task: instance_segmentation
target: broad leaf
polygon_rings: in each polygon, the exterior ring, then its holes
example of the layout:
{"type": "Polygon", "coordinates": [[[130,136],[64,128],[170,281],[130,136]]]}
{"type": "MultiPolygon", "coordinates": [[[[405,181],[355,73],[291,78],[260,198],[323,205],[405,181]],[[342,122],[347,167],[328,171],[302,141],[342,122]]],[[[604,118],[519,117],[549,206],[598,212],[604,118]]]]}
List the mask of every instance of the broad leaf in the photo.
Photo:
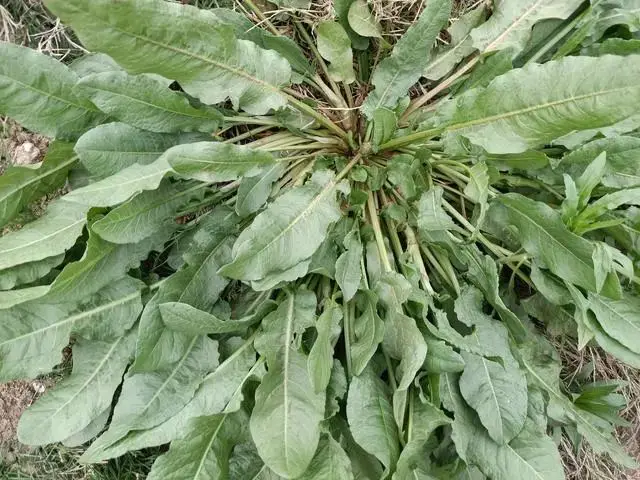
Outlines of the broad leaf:
{"type": "Polygon", "coordinates": [[[31,283],[43,277],[52,271],[56,267],[62,263],[64,259],[64,254],[44,258],[43,260],[22,264],[0,271],[0,290],[7,290],[20,285],[31,283]]]}
{"type": "Polygon", "coordinates": [[[308,366],[309,376],[316,392],[322,392],[326,390],[329,383],[334,363],[334,346],[342,330],[340,323],[343,317],[341,308],[338,304],[331,300],[327,299],[322,315],[318,317],[315,327],[317,331],[317,337],[310,351],[308,359],[308,366]]]}
{"type": "Polygon", "coordinates": [[[352,299],[359,288],[362,277],[362,271],[361,264],[363,251],[363,247],[357,231],[351,231],[344,240],[345,247],[348,249],[340,255],[336,262],[335,273],[335,279],[342,290],[344,301],[348,301],[352,299]]]}
{"type": "Polygon", "coordinates": [[[640,354],[640,298],[633,295],[625,295],[621,300],[612,300],[600,295],[589,293],[589,307],[595,314],[598,322],[607,334],[635,353],[640,354]]]}
{"type": "Polygon", "coordinates": [[[353,58],[350,40],[346,32],[339,23],[335,22],[327,21],[320,24],[317,29],[317,34],[318,50],[324,59],[330,62],[329,69],[329,73],[334,81],[342,81],[348,84],[355,82],[355,73],[353,69],[353,58]]]}
{"type": "Polygon", "coordinates": [[[331,479],[352,480],[354,477],[350,460],[340,444],[330,435],[324,435],[321,439],[315,455],[304,474],[298,479],[303,480],[318,480],[331,479]]]}
{"type": "Polygon", "coordinates": [[[110,407],[114,392],[122,380],[122,376],[133,354],[136,331],[134,331],[111,342],[79,340],[73,347],[73,370],[70,376],[59,383],[22,414],[18,428],[18,437],[21,442],[31,445],[41,445],[62,441],[85,428],[97,417],[110,407]]]}
{"type": "Polygon", "coordinates": [[[444,192],[441,186],[434,186],[421,195],[417,205],[417,222],[420,230],[429,231],[456,230],[456,225],[451,218],[444,210],[442,206],[442,197],[444,192]]]}
{"type": "Polygon", "coordinates": [[[636,113],[635,105],[640,101],[640,87],[635,80],[640,72],[640,58],[606,56],[601,58],[570,57],[540,65],[532,64],[505,74],[497,78],[487,87],[472,90],[458,97],[453,112],[448,121],[446,138],[450,140],[456,136],[464,136],[490,153],[519,153],[542,145],[571,132],[613,125],[636,113]],[[596,72],[620,71],[614,79],[596,72]],[[526,96],[516,95],[523,87],[528,91],[526,96]],[[584,77],[590,81],[583,82],[584,77]]]}
{"type": "Polygon", "coordinates": [[[355,33],[363,37],[374,37],[381,38],[382,28],[370,11],[366,1],[364,0],[355,0],[351,2],[348,11],[348,23],[355,33]]]}
{"type": "Polygon", "coordinates": [[[365,290],[356,297],[361,315],[353,320],[353,336],[351,339],[351,352],[353,373],[358,376],[362,373],[373,356],[384,337],[385,326],[377,311],[378,296],[370,290],[365,290]]]}
{"type": "Polygon", "coordinates": [[[78,80],[78,76],[64,64],[49,56],[16,44],[0,42],[0,55],[3,59],[0,68],[0,114],[13,118],[29,129],[50,137],[75,139],[86,130],[106,120],[106,116],[83,95],[77,95],[73,88],[78,80]]]}
{"type": "MultiPolygon", "coordinates": [[[[310,258],[326,237],[328,227],[341,216],[336,200],[336,181],[319,172],[307,184],[290,190],[277,198],[265,211],[258,215],[250,226],[242,232],[233,248],[233,261],[221,269],[222,274],[232,278],[246,280],[259,280],[272,273],[287,270],[310,258]]],[[[302,277],[306,270],[297,275],[302,277]]]]}
{"type": "Polygon", "coordinates": [[[222,122],[222,115],[212,107],[194,108],[183,94],[171,90],[155,80],[144,75],[132,76],[120,71],[89,75],[83,78],[78,85],[81,91],[85,91],[94,104],[111,117],[140,129],[158,133],[199,132],[210,133],[216,130],[222,122]]]}
{"type": "MultiPolygon", "coordinates": [[[[448,20],[452,5],[450,0],[433,0],[428,3],[418,19],[407,31],[395,46],[390,56],[381,61],[372,75],[371,83],[375,88],[374,92],[369,95],[362,107],[363,113],[370,119],[378,108],[385,107],[394,108],[400,98],[406,95],[409,89],[422,75],[429,60],[428,52],[434,43],[440,31],[448,20]]],[[[351,7],[350,16],[354,8],[357,2],[351,7]]]]}
{"type": "Polygon", "coordinates": [[[249,41],[236,39],[232,29],[220,24],[213,13],[190,6],[152,0],[122,1],[115,4],[110,0],[47,0],[46,6],[74,29],[85,47],[106,53],[132,73],[155,73],[179,82],[186,92],[208,104],[221,102],[229,98],[236,107],[257,115],[285,106],[286,100],[279,90],[290,82],[291,69],[287,61],[274,51],[264,50],[249,41]]]}
{"type": "Polygon", "coordinates": [[[244,176],[241,180],[238,189],[237,197],[235,205],[236,213],[241,217],[245,217],[259,210],[267,201],[272,190],[272,184],[284,173],[285,167],[284,163],[277,162],[266,167],[256,175],[252,176],[244,176]]]}

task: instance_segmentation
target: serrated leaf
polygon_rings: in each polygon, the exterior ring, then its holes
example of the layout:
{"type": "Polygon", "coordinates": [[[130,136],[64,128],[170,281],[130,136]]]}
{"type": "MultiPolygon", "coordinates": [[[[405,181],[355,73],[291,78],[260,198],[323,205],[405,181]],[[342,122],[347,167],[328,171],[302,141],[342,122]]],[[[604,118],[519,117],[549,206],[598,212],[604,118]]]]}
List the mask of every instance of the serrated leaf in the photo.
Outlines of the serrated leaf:
{"type": "Polygon", "coordinates": [[[635,104],[640,101],[640,88],[634,80],[640,72],[640,58],[607,56],[598,58],[580,57],[569,57],[541,65],[533,64],[506,73],[495,79],[485,88],[474,89],[458,97],[448,121],[446,138],[447,142],[460,135],[491,153],[520,153],[532,148],[539,147],[571,132],[609,126],[625,120],[636,113],[635,104]],[[614,80],[592,72],[620,71],[614,80]],[[528,94],[524,97],[504,93],[522,89],[525,84],[528,94]],[[589,78],[589,82],[577,81],[584,78],[589,78]]]}
{"type": "Polygon", "coordinates": [[[382,30],[380,25],[370,11],[366,1],[364,0],[355,0],[350,4],[348,12],[348,22],[353,31],[363,37],[371,37],[382,38],[382,30]]]}
{"type": "Polygon", "coordinates": [[[324,417],[325,397],[324,392],[315,393],[307,372],[307,356],[286,346],[283,356],[275,362],[269,362],[269,371],[264,377],[255,394],[255,406],[251,415],[250,426],[251,434],[261,458],[275,472],[288,478],[295,478],[301,475],[308,467],[316,451],[320,436],[320,422],[324,417]]]}
{"type": "Polygon", "coordinates": [[[275,161],[274,157],[268,152],[249,148],[245,146],[216,142],[199,142],[174,146],[166,151],[163,156],[176,173],[184,177],[199,180],[205,182],[219,182],[238,179],[243,176],[252,176],[258,174],[260,168],[267,166],[275,161]]]}
{"type": "MultiPolygon", "coordinates": [[[[566,281],[570,282],[592,291],[596,292],[596,286],[594,268],[592,257],[594,247],[592,243],[570,232],[563,223],[558,212],[545,204],[527,198],[519,194],[511,193],[499,197],[497,201],[492,203],[491,210],[493,216],[503,224],[509,224],[515,226],[518,230],[518,237],[524,249],[535,258],[539,265],[546,268],[566,281]]],[[[614,295],[617,291],[617,278],[610,274],[604,288],[607,295],[614,295]]]]}
{"type": "Polygon", "coordinates": [[[78,160],[73,151],[73,143],[54,141],[49,147],[43,162],[36,168],[28,166],[15,166],[6,170],[0,178],[0,226],[3,226],[24,209],[30,203],[64,185],[69,169],[78,160]]]}
{"type": "Polygon", "coordinates": [[[217,478],[226,478],[229,471],[229,462],[234,446],[242,440],[246,434],[245,415],[241,413],[226,414],[193,418],[185,428],[184,435],[179,439],[172,442],[169,451],[156,459],[147,478],[151,480],[201,480],[217,478]]]}
{"type": "Polygon", "coordinates": [[[185,95],[171,90],[155,80],[144,75],[132,76],[123,71],[116,71],[89,75],[82,78],[78,86],[98,108],[117,120],[147,131],[162,133],[195,132],[212,133],[222,122],[222,114],[212,107],[193,108],[185,95]]]}
{"type": "Polygon", "coordinates": [[[252,176],[244,176],[240,181],[235,205],[236,213],[241,217],[245,217],[259,210],[267,201],[272,190],[272,184],[284,173],[285,169],[284,163],[275,163],[266,167],[256,175],[252,176]]]}
{"type": "Polygon", "coordinates": [[[40,374],[48,372],[61,361],[63,348],[67,346],[71,333],[76,334],[91,340],[109,340],[120,337],[129,329],[136,320],[142,308],[140,288],[141,283],[128,277],[105,288],[99,293],[77,306],[39,302],[19,305],[2,312],[10,321],[0,324],[0,377],[4,380],[19,378],[34,378],[40,374]],[[25,359],[24,352],[29,352],[29,357],[25,359]]]}
{"type": "Polygon", "coordinates": [[[49,56],[16,44],[0,42],[0,56],[3,60],[0,69],[0,113],[13,118],[29,129],[51,137],[72,139],[76,138],[86,130],[106,120],[106,116],[84,96],[76,94],[73,89],[78,79],[77,75],[64,64],[49,56]]]}
{"type": "Polygon", "coordinates": [[[250,226],[242,232],[233,248],[233,261],[221,269],[219,273],[232,278],[246,280],[259,280],[274,272],[286,270],[311,257],[326,237],[328,227],[340,218],[341,214],[336,199],[336,183],[334,179],[327,179],[325,175],[319,176],[320,171],[304,186],[294,188],[280,196],[263,212],[258,215],[250,226]],[[293,250],[290,245],[296,245],[293,250]]]}
{"type": "MultiPolygon", "coordinates": [[[[411,25],[407,31],[396,44],[390,56],[382,60],[372,74],[371,83],[375,88],[362,105],[362,111],[368,118],[372,118],[375,111],[379,108],[384,107],[395,108],[399,99],[406,95],[410,87],[418,81],[429,61],[429,51],[434,43],[440,31],[447,22],[452,7],[451,0],[433,0],[428,3],[416,22],[411,25]]],[[[350,16],[355,5],[359,2],[355,2],[350,9],[350,16]]]]}
{"type": "Polygon", "coordinates": [[[438,80],[446,75],[454,68],[456,64],[475,51],[477,48],[472,45],[471,32],[473,28],[478,26],[485,19],[485,12],[483,7],[479,7],[463,15],[450,26],[447,30],[451,38],[448,45],[436,48],[431,52],[429,60],[424,70],[424,77],[431,80],[438,80]]]}
{"type": "Polygon", "coordinates": [[[228,343],[236,347],[216,369],[205,377],[192,398],[181,410],[168,420],[152,428],[144,430],[134,430],[123,437],[119,431],[106,433],[96,440],[82,456],[82,461],[88,463],[95,463],[120,456],[128,451],[140,449],[164,444],[182,436],[185,427],[192,418],[235,411],[239,408],[242,397],[242,389],[245,383],[251,376],[257,366],[255,352],[250,343],[241,341],[237,338],[232,338],[228,343]]]}
{"type": "Polygon", "coordinates": [[[220,24],[212,12],[185,5],[161,2],[155,0],[123,1],[114,5],[111,0],[46,0],[50,10],[73,28],[84,45],[91,50],[107,53],[131,73],[155,73],[179,82],[187,93],[198,98],[205,104],[214,104],[230,98],[235,107],[257,115],[285,106],[287,102],[280,89],[290,83],[291,68],[286,60],[274,51],[264,50],[249,41],[236,39],[232,28],[220,24]]]}
{"type": "Polygon", "coordinates": [[[315,327],[317,331],[317,337],[309,353],[307,369],[315,392],[322,392],[326,390],[329,384],[334,364],[334,360],[333,356],[335,344],[342,331],[341,322],[343,315],[340,306],[331,299],[327,299],[325,305],[323,313],[318,317],[315,327]]]}
{"type": "Polygon", "coordinates": [[[257,323],[275,307],[272,302],[267,303],[255,313],[239,319],[234,319],[222,320],[211,314],[195,308],[185,303],[172,302],[158,304],[158,309],[163,321],[167,327],[179,332],[195,335],[213,334],[234,333],[240,333],[244,332],[251,326],[257,323]]]}
{"type": "Polygon", "coordinates": [[[531,30],[536,22],[546,19],[564,19],[570,16],[582,3],[578,0],[569,0],[561,3],[550,0],[520,0],[514,1],[502,0],[496,2],[492,15],[487,22],[471,31],[474,47],[485,53],[497,50],[511,49],[512,58],[523,50],[531,34],[531,30]]]}
{"type": "Polygon", "coordinates": [[[50,390],[32,406],[24,412],[20,420],[17,433],[20,442],[30,445],[41,445],[62,441],[85,428],[106,409],[110,407],[114,392],[122,380],[122,376],[133,354],[136,332],[134,331],[111,342],[79,340],[73,347],[74,364],[72,373],[50,390]]]}
{"type": "Polygon", "coordinates": [[[360,316],[354,319],[353,324],[353,338],[351,338],[351,352],[353,373],[357,376],[361,374],[373,356],[384,337],[384,323],[378,314],[377,309],[378,298],[376,294],[369,290],[363,290],[357,297],[360,312],[360,316]]]}
{"type": "Polygon", "coordinates": [[[543,432],[533,431],[533,427],[528,427],[508,445],[496,444],[479,425],[471,410],[464,403],[457,388],[455,374],[446,374],[441,377],[440,388],[445,408],[455,413],[452,437],[459,455],[469,465],[476,465],[489,477],[498,480],[510,480],[515,476],[520,479],[535,480],[564,480],[564,473],[561,460],[556,446],[552,439],[543,432]]]}
{"type": "Polygon", "coordinates": [[[347,416],[351,433],[354,439],[364,450],[373,455],[384,465],[387,470],[393,470],[400,454],[397,428],[394,418],[391,402],[391,393],[385,383],[380,379],[370,367],[363,371],[361,375],[353,377],[350,384],[347,401],[347,416]]]}
{"type": "Polygon", "coordinates": [[[135,164],[146,165],[155,161],[168,149],[179,144],[204,139],[199,135],[160,134],[144,131],[122,123],[111,123],[101,125],[85,133],[76,143],[75,150],[79,157],[82,164],[94,178],[103,178],[116,174],[122,170],[135,164]]]}
{"type": "Polygon", "coordinates": [[[341,81],[349,84],[355,82],[355,73],[353,69],[353,58],[350,40],[346,32],[339,23],[331,21],[326,21],[317,26],[317,36],[318,50],[324,59],[330,62],[329,69],[329,73],[333,81],[341,81]]]}
{"type": "Polygon", "coordinates": [[[360,286],[362,275],[361,263],[363,251],[363,247],[357,231],[351,231],[343,241],[347,250],[341,254],[336,261],[335,274],[335,279],[342,290],[344,301],[348,301],[352,299],[360,286]]]}
{"type": "Polygon", "coordinates": [[[166,183],[155,190],[140,193],[127,202],[114,209],[92,225],[92,230],[107,241],[120,244],[139,242],[163,229],[171,230],[175,223],[175,218],[180,208],[187,204],[191,199],[202,193],[202,185],[194,185],[190,183],[183,182],[171,184],[166,183]]]}

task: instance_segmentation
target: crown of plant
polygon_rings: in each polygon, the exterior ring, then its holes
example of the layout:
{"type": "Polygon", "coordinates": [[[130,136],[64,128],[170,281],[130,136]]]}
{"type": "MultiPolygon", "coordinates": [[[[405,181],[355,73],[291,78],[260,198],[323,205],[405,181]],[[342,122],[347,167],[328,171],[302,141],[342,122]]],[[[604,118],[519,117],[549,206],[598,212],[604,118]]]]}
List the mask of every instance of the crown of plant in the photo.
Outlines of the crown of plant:
{"type": "Polygon", "coordinates": [[[616,381],[579,385],[560,382],[561,364],[548,336],[574,339],[581,348],[593,342],[629,366],[640,367],[640,301],[636,271],[640,250],[640,81],[640,50],[634,1],[506,0],[453,13],[451,0],[429,0],[410,26],[387,19],[380,23],[365,0],[336,0],[329,15],[306,0],[277,0],[277,16],[247,0],[239,10],[199,8],[156,0],[44,0],[91,52],[68,65],[24,47],[0,43],[0,113],[53,140],[42,165],[10,168],[0,179],[0,224],[23,223],[0,239],[0,380],[35,377],[53,370],[70,344],[74,371],[24,413],[17,432],[22,443],[81,445],[93,440],[82,460],[96,463],[138,449],[171,443],[154,464],[149,479],[484,479],[564,479],[561,459],[551,433],[564,432],[628,468],[635,464],[612,436],[623,401],[616,381]],[[33,201],[67,183],[71,190],[49,204],[40,219],[28,218],[22,211],[33,201]]]}

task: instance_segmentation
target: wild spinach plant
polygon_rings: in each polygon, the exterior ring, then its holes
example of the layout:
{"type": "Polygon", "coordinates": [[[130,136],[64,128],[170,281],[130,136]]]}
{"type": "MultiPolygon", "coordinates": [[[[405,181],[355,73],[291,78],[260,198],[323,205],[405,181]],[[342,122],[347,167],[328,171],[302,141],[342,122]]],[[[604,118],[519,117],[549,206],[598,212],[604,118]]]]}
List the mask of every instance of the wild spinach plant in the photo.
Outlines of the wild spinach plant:
{"type": "Polygon", "coordinates": [[[402,25],[380,24],[365,0],[335,0],[331,14],[319,20],[308,0],[279,0],[275,17],[248,0],[237,10],[205,10],[160,0],[45,0],[47,7],[69,25],[91,53],[67,66],[37,52],[11,44],[0,44],[0,113],[54,139],[43,163],[35,167],[12,167],[0,179],[0,222],[27,223],[0,237],[0,379],[32,378],[53,370],[69,345],[74,371],[23,414],[17,435],[26,445],[91,443],[82,460],[96,463],[138,449],[171,443],[155,463],[148,479],[443,479],[552,480],[565,478],[556,440],[563,434],[629,468],[635,463],[613,439],[622,402],[615,380],[569,388],[560,381],[561,363],[549,337],[599,346],[626,364],[640,367],[640,299],[636,272],[640,251],[640,51],[638,1],[504,0],[453,15],[451,0],[431,0],[399,40],[392,36],[402,25]],[[27,205],[67,183],[71,190],[50,203],[42,217],[25,222],[27,205]]]}

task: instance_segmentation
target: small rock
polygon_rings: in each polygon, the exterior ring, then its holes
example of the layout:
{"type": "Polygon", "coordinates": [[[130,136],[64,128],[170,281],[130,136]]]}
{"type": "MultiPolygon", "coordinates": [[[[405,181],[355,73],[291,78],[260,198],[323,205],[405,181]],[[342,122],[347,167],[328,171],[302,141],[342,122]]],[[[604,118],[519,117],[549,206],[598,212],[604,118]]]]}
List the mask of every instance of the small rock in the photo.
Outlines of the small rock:
{"type": "Polygon", "coordinates": [[[37,394],[41,394],[44,393],[46,387],[42,384],[38,382],[34,382],[33,381],[32,386],[34,390],[37,394]]]}
{"type": "Polygon", "coordinates": [[[17,147],[14,151],[13,156],[13,165],[28,165],[36,162],[40,155],[40,151],[33,143],[29,142],[25,142],[17,147]]]}

